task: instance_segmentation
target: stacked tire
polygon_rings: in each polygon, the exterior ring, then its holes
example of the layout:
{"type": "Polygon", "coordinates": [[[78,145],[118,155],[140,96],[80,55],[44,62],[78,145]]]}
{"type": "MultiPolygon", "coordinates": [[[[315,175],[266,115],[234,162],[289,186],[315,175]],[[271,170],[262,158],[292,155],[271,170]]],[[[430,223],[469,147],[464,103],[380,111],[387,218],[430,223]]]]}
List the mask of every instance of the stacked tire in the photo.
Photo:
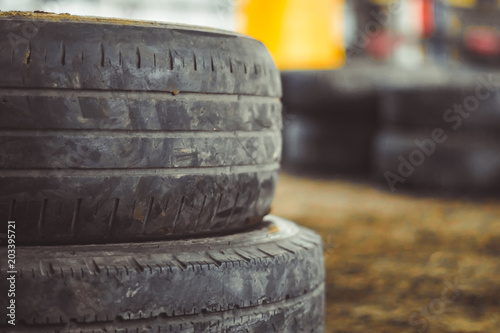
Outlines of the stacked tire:
{"type": "Polygon", "coordinates": [[[282,72],[283,92],[283,100],[286,110],[286,115],[283,136],[284,145],[283,158],[283,168],[294,173],[334,176],[366,177],[370,171],[372,142],[378,125],[378,95],[376,85],[386,66],[377,66],[372,63],[362,61],[351,63],[343,69],[327,71],[290,71],[282,72]]]}
{"type": "Polygon", "coordinates": [[[374,155],[376,175],[393,191],[410,189],[425,193],[452,195],[484,195],[497,194],[500,188],[500,138],[497,133],[500,126],[500,95],[499,76],[492,73],[466,70],[462,68],[451,67],[447,69],[430,68],[420,72],[403,71],[401,76],[392,80],[381,95],[381,118],[382,128],[375,141],[374,155]]]}
{"type": "Polygon", "coordinates": [[[0,242],[5,250],[0,262],[0,306],[8,311],[0,331],[15,332],[321,332],[324,326],[324,270],[320,236],[279,217],[268,216],[276,185],[281,151],[281,88],[279,75],[262,43],[231,32],[156,23],[16,12],[0,14],[0,29],[5,37],[0,46],[0,219],[7,230],[0,242]]]}

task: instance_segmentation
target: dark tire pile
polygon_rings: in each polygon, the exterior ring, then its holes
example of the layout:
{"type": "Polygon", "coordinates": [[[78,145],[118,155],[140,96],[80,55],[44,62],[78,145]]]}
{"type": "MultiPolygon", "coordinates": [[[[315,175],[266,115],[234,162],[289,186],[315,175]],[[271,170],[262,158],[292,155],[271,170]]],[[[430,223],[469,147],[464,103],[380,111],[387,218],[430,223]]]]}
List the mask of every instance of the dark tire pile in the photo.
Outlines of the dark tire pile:
{"type": "Polygon", "coordinates": [[[288,72],[282,73],[284,92],[283,100],[288,116],[284,130],[284,154],[283,161],[285,170],[314,176],[357,177],[394,192],[406,192],[450,196],[469,196],[497,195],[500,189],[500,137],[498,133],[500,126],[500,77],[491,72],[468,69],[462,66],[452,66],[445,68],[430,66],[416,70],[411,70],[366,62],[349,64],[343,69],[332,71],[288,72]]]}
{"type": "Polygon", "coordinates": [[[378,67],[371,66],[367,63],[360,62],[358,66],[352,66],[334,71],[293,71],[281,72],[284,93],[283,100],[286,110],[285,125],[283,135],[284,144],[283,159],[283,168],[288,171],[300,174],[313,173],[323,175],[334,175],[367,176],[370,171],[369,166],[371,162],[371,146],[377,127],[379,96],[371,81],[367,81],[365,77],[371,77],[381,73],[378,67]]]}
{"type": "Polygon", "coordinates": [[[500,88],[497,84],[498,78],[489,73],[461,70],[447,71],[438,71],[432,74],[424,70],[425,76],[406,76],[412,79],[394,80],[381,94],[381,129],[374,143],[374,170],[391,189],[411,189],[429,193],[486,195],[498,193],[500,189],[500,137],[497,132],[500,127],[500,88]]]}
{"type": "MultiPolygon", "coordinates": [[[[1,332],[319,332],[324,329],[324,268],[321,237],[288,221],[268,215],[275,191],[281,154],[281,85],[279,75],[265,47],[258,41],[230,32],[166,24],[100,19],[38,13],[1,13],[0,30],[7,37],[0,43],[0,221],[15,221],[16,264],[15,327],[6,320],[0,324],[1,332]]],[[[7,234],[1,234],[2,256],[0,260],[0,307],[9,307],[7,269],[7,234]]]]}

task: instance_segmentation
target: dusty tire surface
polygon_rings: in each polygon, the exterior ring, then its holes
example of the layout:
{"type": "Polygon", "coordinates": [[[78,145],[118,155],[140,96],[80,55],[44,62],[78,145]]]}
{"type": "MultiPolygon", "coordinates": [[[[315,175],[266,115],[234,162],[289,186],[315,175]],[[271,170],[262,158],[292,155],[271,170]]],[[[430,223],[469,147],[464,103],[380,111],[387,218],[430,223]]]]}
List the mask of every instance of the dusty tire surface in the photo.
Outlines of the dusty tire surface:
{"type": "Polygon", "coordinates": [[[374,168],[377,178],[386,182],[386,172],[392,172],[392,181],[397,177],[401,177],[394,186],[396,190],[401,189],[415,189],[427,193],[456,195],[454,194],[477,195],[491,194],[497,196],[500,189],[500,142],[498,136],[480,135],[466,135],[462,133],[447,133],[444,142],[434,144],[434,149],[429,142],[431,136],[430,131],[407,131],[385,130],[378,134],[374,148],[374,168]],[[415,140],[419,141],[422,148],[425,144],[426,152],[416,144],[415,140]]]}
{"type": "Polygon", "coordinates": [[[7,37],[0,44],[0,65],[4,69],[0,78],[0,220],[18,220],[18,244],[32,245],[49,244],[82,244],[156,240],[234,231],[259,222],[269,211],[275,188],[281,151],[281,87],[279,75],[265,47],[260,42],[238,34],[210,29],[156,23],[28,13],[1,13],[0,29],[7,37]]]}
{"type": "MultiPolygon", "coordinates": [[[[244,232],[218,237],[144,243],[26,247],[17,247],[16,306],[17,323],[16,327],[1,326],[11,332],[133,332],[147,328],[146,332],[199,332],[203,331],[252,332],[276,331],[285,332],[322,332],[324,327],[324,268],[322,242],[318,235],[289,221],[268,215],[260,226],[244,232]]],[[[7,293],[6,265],[2,264],[0,290],[7,293]]],[[[3,297],[0,303],[5,310],[7,299],[3,297]]]]}
{"type": "Polygon", "coordinates": [[[73,323],[66,325],[47,325],[35,329],[31,326],[20,325],[14,330],[9,330],[5,332],[70,333],[122,333],[149,332],[153,333],[198,332],[257,333],[270,332],[287,332],[291,333],[302,332],[324,332],[324,286],[320,286],[310,293],[293,299],[264,305],[254,308],[235,309],[227,311],[189,317],[183,316],[170,318],[165,316],[161,316],[153,319],[130,321],[124,320],[102,323],[87,323],[83,324],[73,323]]]}

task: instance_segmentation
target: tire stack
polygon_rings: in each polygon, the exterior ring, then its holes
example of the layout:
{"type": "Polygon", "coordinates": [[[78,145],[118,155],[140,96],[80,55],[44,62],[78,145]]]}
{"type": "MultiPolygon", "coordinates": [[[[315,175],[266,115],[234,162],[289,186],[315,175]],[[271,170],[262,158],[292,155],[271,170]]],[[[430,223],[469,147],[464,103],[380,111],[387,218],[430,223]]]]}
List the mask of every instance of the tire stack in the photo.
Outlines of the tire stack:
{"type": "Polygon", "coordinates": [[[294,173],[336,176],[365,177],[369,174],[372,142],[377,129],[378,97],[376,85],[384,72],[385,66],[362,61],[353,62],[343,69],[328,71],[290,71],[282,72],[283,92],[283,100],[286,110],[285,124],[283,134],[283,168],[294,173]]]}
{"type": "Polygon", "coordinates": [[[374,167],[377,177],[385,183],[391,191],[406,190],[416,190],[424,194],[465,195],[479,196],[497,194],[500,189],[500,139],[498,132],[500,125],[500,81],[498,75],[486,72],[472,71],[457,67],[443,69],[428,67],[424,70],[417,71],[401,71],[381,93],[381,130],[376,139],[374,151],[374,167]]]}
{"type": "Polygon", "coordinates": [[[276,185],[281,151],[281,88],[279,75],[263,44],[244,36],[218,30],[155,23],[18,12],[0,14],[0,30],[6,38],[0,44],[0,219],[8,226],[1,243],[4,250],[0,263],[0,306],[8,312],[0,327],[1,332],[319,332],[324,328],[324,269],[321,239],[314,233],[277,217],[268,216],[276,185]],[[15,253],[15,262],[7,261],[9,253],[15,253]]]}

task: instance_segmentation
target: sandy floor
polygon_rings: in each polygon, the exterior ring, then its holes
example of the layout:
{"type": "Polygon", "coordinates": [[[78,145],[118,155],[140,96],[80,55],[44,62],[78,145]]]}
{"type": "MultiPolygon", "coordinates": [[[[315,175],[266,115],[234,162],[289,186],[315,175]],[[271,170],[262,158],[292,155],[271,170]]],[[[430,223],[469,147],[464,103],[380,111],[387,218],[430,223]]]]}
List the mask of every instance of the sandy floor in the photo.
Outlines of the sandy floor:
{"type": "Polygon", "coordinates": [[[468,202],[395,195],[345,181],[329,181],[298,178],[282,174],[280,180],[272,213],[292,220],[319,232],[323,236],[327,274],[327,332],[458,332],[500,332],[500,201],[468,202]]]}

